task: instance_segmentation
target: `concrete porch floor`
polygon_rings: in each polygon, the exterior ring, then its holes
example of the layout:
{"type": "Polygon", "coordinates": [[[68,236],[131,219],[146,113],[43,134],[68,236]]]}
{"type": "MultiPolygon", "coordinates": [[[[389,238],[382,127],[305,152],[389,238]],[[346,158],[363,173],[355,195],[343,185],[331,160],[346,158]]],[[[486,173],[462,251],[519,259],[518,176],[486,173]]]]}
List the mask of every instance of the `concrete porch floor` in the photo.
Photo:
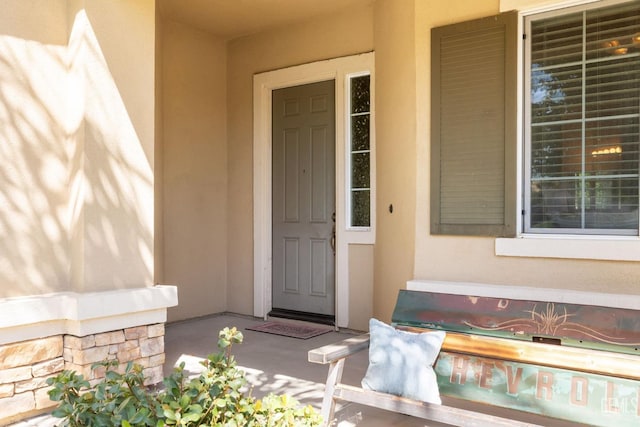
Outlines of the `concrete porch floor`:
{"type": "MultiPolygon", "coordinates": [[[[295,398],[302,404],[309,404],[320,410],[328,366],[309,363],[307,359],[307,352],[314,348],[340,341],[354,335],[355,331],[341,332],[331,332],[305,340],[246,330],[245,328],[261,323],[261,319],[231,315],[220,315],[186,321],[167,325],[165,339],[166,360],[165,365],[165,375],[169,374],[175,365],[184,360],[188,369],[190,360],[195,362],[211,353],[216,352],[218,332],[225,327],[237,327],[244,335],[244,343],[234,346],[232,351],[238,363],[247,373],[247,377],[253,385],[252,395],[261,397],[272,392],[278,394],[287,394],[295,398]]],[[[348,404],[340,407],[336,414],[340,427],[349,427],[354,425],[375,427],[380,426],[424,427],[425,423],[412,417],[401,415],[353,404],[348,404]]],[[[347,361],[343,378],[349,384],[359,385],[368,365],[368,353],[364,351],[347,361]]],[[[286,322],[284,319],[273,319],[286,322]]]]}
{"type": "MultiPolygon", "coordinates": [[[[240,367],[246,371],[248,380],[253,386],[252,394],[259,398],[271,392],[278,394],[288,394],[303,404],[309,404],[320,410],[328,366],[308,363],[307,352],[314,348],[340,341],[355,335],[354,331],[331,332],[305,340],[251,331],[245,328],[261,323],[262,319],[226,314],[167,324],[165,332],[165,376],[170,374],[175,366],[184,360],[187,370],[195,372],[200,368],[199,361],[217,350],[218,331],[226,327],[237,327],[244,335],[243,344],[234,345],[232,351],[240,367]]],[[[338,407],[336,414],[337,427],[432,427],[443,426],[438,423],[427,423],[423,420],[355,404],[349,403],[338,407]]],[[[342,382],[358,386],[368,366],[368,353],[364,351],[347,359],[342,382]]],[[[42,415],[13,425],[12,427],[53,427],[58,420],[46,415],[42,415]]],[[[556,427],[575,426],[574,423],[525,416],[528,421],[556,427]]],[[[496,413],[509,418],[510,413],[496,413]]]]}
{"type": "MultiPolygon", "coordinates": [[[[164,367],[165,376],[169,375],[180,362],[184,361],[186,370],[194,372],[202,367],[198,363],[208,355],[217,351],[218,332],[225,327],[236,327],[244,334],[243,344],[234,345],[232,352],[236,358],[238,365],[246,371],[248,380],[253,385],[252,396],[261,397],[270,393],[290,395],[304,405],[309,404],[320,410],[328,366],[309,363],[306,358],[308,350],[336,342],[354,336],[355,332],[331,332],[305,340],[246,330],[245,328],[263,323],[262,319],[229,314],[205,317],[167,324],[165,331],[165,351],[166,359],[164,367]]],[[[422,427],[426,424],[412,417],[401,415],[353,404],[348,404],[340,407],[336,414],[340,427],[365,426],[369,427],[387,426],[410,427],[422,427]]],[[[368,361],[368,352],[363,352],[347,362],[343,379],[350,384],[358,385],[366,370],[368,361]]],[[[60,420],[44,414],[11,425],[11,427],[54,427],[60,420]]]]}

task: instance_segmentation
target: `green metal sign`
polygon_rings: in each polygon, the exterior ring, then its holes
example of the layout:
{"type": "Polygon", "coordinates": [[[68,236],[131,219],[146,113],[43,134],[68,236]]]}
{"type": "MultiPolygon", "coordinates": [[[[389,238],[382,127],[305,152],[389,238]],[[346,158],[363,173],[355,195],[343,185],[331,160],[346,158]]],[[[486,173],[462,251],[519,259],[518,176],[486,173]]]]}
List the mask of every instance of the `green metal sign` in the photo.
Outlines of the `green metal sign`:
{"type": "Polygon", "coordinates": [[[435,367],[441,394],[489,404],[597,426],[614,426],[619,427],[640,425],[640,385],[635,381],[520,363],[441,352],[435,367]]]}
{"type": "Polygon", "coordinates": [[[640,354],[640,317],[637,310],[559,303],[445,294],[400,290],[392,318],[393,325],[421,327],[525,341],[531,341],[536,337],[543,337],[560,339],[563,346],[595,349],[636,355],[640,354]]]}

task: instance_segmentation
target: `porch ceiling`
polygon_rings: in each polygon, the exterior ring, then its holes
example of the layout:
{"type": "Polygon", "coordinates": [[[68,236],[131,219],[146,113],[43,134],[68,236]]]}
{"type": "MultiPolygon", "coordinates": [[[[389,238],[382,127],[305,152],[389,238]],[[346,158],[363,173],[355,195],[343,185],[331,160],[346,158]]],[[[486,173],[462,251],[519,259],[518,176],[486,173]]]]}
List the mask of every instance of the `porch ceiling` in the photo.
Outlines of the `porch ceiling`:
{"type": "Polygon", "coordinates": [[[226,39],[231,39],[256,33],[269,29],[298,22],[303,22],[317,16],[327,15],[342,9],[359,4],[370,3],[374,0],[158,0],[161,16],[190,25],[226,39]]]}

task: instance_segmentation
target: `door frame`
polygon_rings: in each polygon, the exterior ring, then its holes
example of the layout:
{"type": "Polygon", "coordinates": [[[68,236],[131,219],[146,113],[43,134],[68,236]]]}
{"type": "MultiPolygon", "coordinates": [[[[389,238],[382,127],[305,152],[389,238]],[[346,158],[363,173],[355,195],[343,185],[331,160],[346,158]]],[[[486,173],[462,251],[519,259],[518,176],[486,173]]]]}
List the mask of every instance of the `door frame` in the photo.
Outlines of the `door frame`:
{"type": "Polygon", "coordinates": [[[349,322],[349,270],[348,249],[349,241],[345,226],[346,217],[345,206],[346,195],[345,144],[345,107],[346,103],[345,84],[347,77],[351,74],[367,71],[373,72],[374,54],[371,52],[363,54],[310,63],[253,75],[253,228],[254,250],[254,316],[265,318],[272,309],[272,136],[272,90],[327,80],[335,80],[335,122],[336,220],[335,291],[335,327],[347,327],[349,322]]]}

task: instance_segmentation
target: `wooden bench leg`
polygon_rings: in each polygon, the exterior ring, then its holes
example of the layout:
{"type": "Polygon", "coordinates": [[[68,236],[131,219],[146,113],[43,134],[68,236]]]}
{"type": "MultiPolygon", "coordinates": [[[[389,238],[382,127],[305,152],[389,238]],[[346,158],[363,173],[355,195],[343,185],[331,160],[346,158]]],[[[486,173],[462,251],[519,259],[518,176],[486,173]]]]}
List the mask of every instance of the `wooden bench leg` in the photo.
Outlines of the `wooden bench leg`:
{"type": "Polygon", "coordinates": [[[326,427],[330,426],[333,420],[335,408],[335,403],[334,394],[337,386],[340,382],[342,377],[345,360],[344,358],[330,363],[322,404],[321,415],[323,419],[324,426],[326,427]]]}

